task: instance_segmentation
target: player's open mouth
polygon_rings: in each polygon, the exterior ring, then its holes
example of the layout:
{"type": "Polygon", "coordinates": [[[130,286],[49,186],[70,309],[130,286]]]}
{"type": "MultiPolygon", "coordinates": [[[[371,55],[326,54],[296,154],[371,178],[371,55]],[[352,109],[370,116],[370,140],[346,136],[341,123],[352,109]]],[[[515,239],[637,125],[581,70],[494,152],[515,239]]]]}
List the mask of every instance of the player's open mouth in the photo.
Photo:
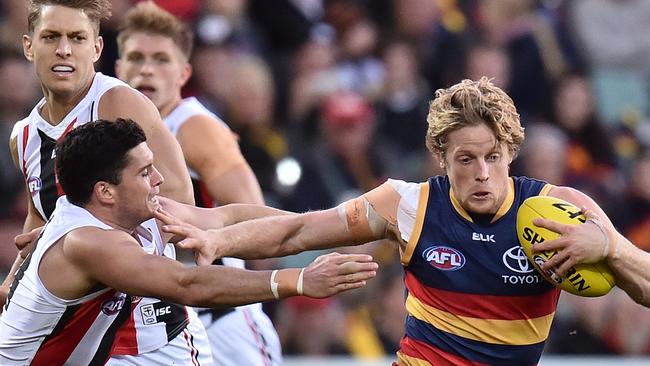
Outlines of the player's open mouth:
{"type": "Polygon", "coordinates": [[[149,86],[140,86],[136,88],[138,89],[137,90],[144,94],[151,93],[155,92],[157,90],[153,87],[149,86]]]}
{"type": "Polygon", "coordinates": [[[52,67],[50,70],[59,75],[69,75],[75,71],[75,67],[68,65],[63,65],[59,64],[52,67]]]}
{"type": "Polygon", "coordinates": [[[476,192],[472,194],[472,198],[473,197],[476,199],[486,199],[489,195],[491,193],[484,191],[480,192],[476,192]]]}

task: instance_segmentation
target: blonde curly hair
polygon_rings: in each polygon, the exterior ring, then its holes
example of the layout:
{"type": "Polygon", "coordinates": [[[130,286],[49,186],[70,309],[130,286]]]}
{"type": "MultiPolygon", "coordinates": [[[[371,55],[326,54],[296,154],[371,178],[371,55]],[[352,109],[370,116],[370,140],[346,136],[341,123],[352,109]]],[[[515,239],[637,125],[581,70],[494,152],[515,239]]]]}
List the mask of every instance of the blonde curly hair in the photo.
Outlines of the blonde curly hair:
{"type": "Polygon", "coordinates": [[[492,130],[498,143],[504,142],[514,160],[524,137],[524,130],[520,123],[520,117],[511,98],[502,90],[485,77],[475,81],[466,79],[446,89],[440,89],[436,91],[434,100],[430,103],[429,112],[427,117],[428,127],[426,138],[426,147],[435,155],[440,157],[444,162],[449,133],[464,127],[485,124],[492,130]]]}

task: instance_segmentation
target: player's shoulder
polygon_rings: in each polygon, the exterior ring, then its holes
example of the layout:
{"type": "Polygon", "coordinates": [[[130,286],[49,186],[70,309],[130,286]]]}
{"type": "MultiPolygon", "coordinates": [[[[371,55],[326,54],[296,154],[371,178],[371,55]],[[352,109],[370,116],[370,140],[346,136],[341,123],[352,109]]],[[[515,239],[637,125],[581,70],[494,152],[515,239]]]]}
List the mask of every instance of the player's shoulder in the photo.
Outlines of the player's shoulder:
{"type": "Polygon", "coordinates": [[[125,84],[118,84],[111,87],[104,92],[101,97],[101,102],[126,101],[131,103],[135,100],[148,100],[145,96],[138,91],[125,84]]]}
{"type": "Polygon", "coordinates": [[[99,246],[110,245],[114,243],[127,242],[132,242],[136,243],[134,238],[124,231],[112,229],[108,229],[92,226],[84,226],[72,230],[66,234],[64,241],[66,248],[69,250],[84,252],[95,248],[99,246]]]}
{"type": "Polygon", "coordinates": [[[118,85],[109,89],[100,97],[98,114],[99,118],[113,119],[113,117],[128,116],[132,118],[136,116],[154,114],[159,116],[157,109],[149,99],[138,91],[127,85],[118,85]]]}
{"type": "Polygon", "coordinates": [[[185,119],[182,124],[182,129],[186,131],[189,129],[199,132],[202,131],[206,133],[209,132],[213,133],[226,134],[232,134],[232,132],[228,126],[224,123],[215,115],[203,114],[194,114],[185,119]]]}
{"type": "Polygon", "coordinates": [[[428,182],[409,182],[402,180],[388,178],[384,184],[388,186],[397,192],[401,196],[409,196],[414,194],[418,195],[421,190],[423,186],[428,186],[428,182]]]}
{"type": "Polygon", "coordinates": [[[548,191],[547,195],[551,197],[559,198],[572,203],[580,200],[586,195],[577,189],[571,187],[565,186],[554,186],[548,191]]]}
{"type": "Polygon", "coordinates": [[[30,121],[30,120],[29,116],[15,122],[11,132],[10,139],[15,139],[24,128],[29,125],[30,121]]]}

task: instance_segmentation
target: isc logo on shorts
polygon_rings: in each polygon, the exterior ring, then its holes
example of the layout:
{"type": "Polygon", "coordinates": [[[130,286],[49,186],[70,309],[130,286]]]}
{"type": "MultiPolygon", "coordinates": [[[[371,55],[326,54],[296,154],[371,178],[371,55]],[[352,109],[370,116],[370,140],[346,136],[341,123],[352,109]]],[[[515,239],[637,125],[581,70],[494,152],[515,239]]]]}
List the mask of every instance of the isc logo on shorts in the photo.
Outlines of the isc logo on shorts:
{"type": "Polygon", "coordinates": [[[172,313],[171,306],[168,305],[160,307],[155,307],[154,304],[149,304],[141,307],[141,313],[143,322],[145,325],[154,324],[159,322],[158,317],[168,315],[172,313]]]}
{"type": "Polygon", "coordinates": [[[453,248],[442,246],[433,246],[424,250],[422,256],[429,264],[435,268],[445,271],[455,271],[463,267],[465,263],[465,257],[461,252],[453,248]]]}

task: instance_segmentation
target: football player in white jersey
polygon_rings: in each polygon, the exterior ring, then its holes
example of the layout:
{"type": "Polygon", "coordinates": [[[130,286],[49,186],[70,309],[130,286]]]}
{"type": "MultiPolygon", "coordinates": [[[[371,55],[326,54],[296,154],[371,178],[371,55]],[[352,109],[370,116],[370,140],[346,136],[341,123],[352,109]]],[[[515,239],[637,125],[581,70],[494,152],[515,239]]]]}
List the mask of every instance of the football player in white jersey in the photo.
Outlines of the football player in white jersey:
{"type": "MultiPolygon", "coordinates": [[[[103,40],[99,33],[100,21],[110,16],[110,0],[29,0],[28,5],[28,33],[22,37],[25,57],[34,64],[43,92],[44,97],[25,120],[18,122],[9,144],[17,167],[25,174],[27,195],[29,203],[28,214],[24,226],[25,233],[42,226],[48,218],[60,193],[54,172],[54,142],[71,128],[97,118],[112,119],[120,117],[136,119],[148,136],[152,150],[156,152],[156,166],[169,178],[161,194],[183,202],[193,202],[190,182],[179,145],[163,124],[155,107],[146,97],[116,79],[104,76],[95,72],[94,63],[100,58],[103,47],[103,40]],[[31,155],[25,153],[25,149],[40,150],[31,155]],[[26,170],[29,164],[32,168],[29,176],[26,170]],[[91,91],[97,94],[88,95],[91,91]],[[22,149],[23,155],[17,152],[22,149]]],[[[0,300],[4,300],[12,279],[11,274],[0,288],[0,300]]],[[[15,265],[10,274],[14,273],[22,258],[17,257],[15,265]]]]}
{"type": "MultiPolygon", "coordinates": [[[[10,292],[0,320],[0,365],[22,365],[103,364],[110,351],[110,342],[106,342],[103,355],[96,355],[98,347],[88,347],[118,329],[106,323],[124,321],[131,317],[130,309],[122,313],[125,305],[142,301],[141,296],[206,307],[232,306],[299,295],[320,298],[363,286],[367,280],[375,276],[377,266],[369,255],[343,255],[334,253],[320,257],[307,267],[267,271],[252,271],[224,266],[188,267],[164,255],[151,255],[145,250],[149,241],[161,254],[166,252],[165,244],[174,238],[161,232],[153,217],[168,217],[167,212],[202,228],[220,227],[256,216],[287,214],[274,209],[251,205],[230,205],[209,209],[198,208],[158,196],[163,177],[154,166],[153,154],[147,145],[144,131],[133,121],[126,119],[102,120],[87,123],[70,131],[57,145],[56,171],[66,195],[58,199],[55,210],[32,254],[22,265],[10,292]],[[105,324],[102,329],[95,329],[98,322],[105,324]],[[106,292],[107,287],[120,292],[106,292]]],[[[152,359],[149,364],[196,364],[196,349],[190,348],[186,355],[169,355],[176,357],[152,359]]],[[[170,315],[168,309],[152,307],[141,314],[143,318],[154,320],[170,315]]],[[[191,346],[193,335],[183,332],[185,338],[191,346]]]]}
{"type": "MultiPolygon", "coordinates": [[[[126,15],[117,40],[120,57],[115,67],[118,77],[150,98],[159,110],[164,122],[180,143],[194,188],[196,205],[200,207],[211,207],[233,203],[263,204],[261,189],[250,167],[241,154],[236,137],[226,124],[194,98],[182,98],[181,89],[190,78],[191,68],[189,61],[192,49],[193,35],[189,27],[174,16],[152,2],[142,2],[130,10],[126,15]]],[[[281,350],[279,338],[269,318],[263,311],[259,303],[248,306],[226,309],[200,309],[199,314],[208,334],[215,364],[223,366],[251,365],[272,366],[281,364],[281,350]]],[[[244,266],[243,260],[224,258],[215,263],[240,267],[244,266]]]]}

